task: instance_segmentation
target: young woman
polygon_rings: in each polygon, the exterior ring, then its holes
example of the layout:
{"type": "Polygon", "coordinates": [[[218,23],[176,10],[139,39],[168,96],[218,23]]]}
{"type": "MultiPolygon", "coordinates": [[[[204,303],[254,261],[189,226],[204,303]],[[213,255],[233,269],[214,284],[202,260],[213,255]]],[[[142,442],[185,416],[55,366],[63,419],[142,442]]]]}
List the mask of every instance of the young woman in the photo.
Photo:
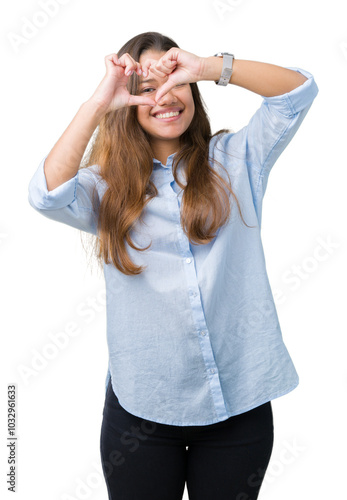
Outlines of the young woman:
{"type": "MultiPolygon", "coordinates": [[[[181,500],[186,482],[190,500],[256,500],[272,453],[274,434],[271,400],[292,391],[300,380],[284,343],[267,274],[260,233],[262,202],[271,168],[297,131],[319,90],[309,71],[235,58],[229,54],[201,57],[180,49],[172,39],[152,31],[134,37],[116,53],[105,57],[106,74],[90,99],[83,103],[69,126],[39,166],[29,184],[29,203],[43,215],[94,235],[98,261],[103,263],[106,287],[107,336],[109,356],[100,444],[103,469],[110,499],[181,500]],[[203,80],[241,86],[264,97],[261,105],[244,128],[233,134],[225,129],[213,135],[197,83],[203,80]],[[98,130],[83,168],[80,163],[96,126],[98,130]]],[[[228,91],[218,87],[215,91],[225,92],[225,114],[233,114],[228,104],[228,91]]]]}

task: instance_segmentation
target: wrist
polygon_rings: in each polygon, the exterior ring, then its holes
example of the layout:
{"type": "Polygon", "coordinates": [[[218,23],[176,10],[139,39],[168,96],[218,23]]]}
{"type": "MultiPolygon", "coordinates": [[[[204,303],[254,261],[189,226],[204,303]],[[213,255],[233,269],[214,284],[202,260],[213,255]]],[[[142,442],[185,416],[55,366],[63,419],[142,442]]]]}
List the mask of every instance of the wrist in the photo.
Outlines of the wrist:
{"type": "Polygon", "coordinates": [[[107,112],[107,108],[104,103],[103,103],[92,97],[83,103],[83,107],[85,108],[97,118],[101,120],[106,113],[107,112]]]}
{"type": "Polygon", "coordinates": [[[203,58],[202,72],[202,76],[201,80],[218,81],[222,72],[223,64],[223,58],[221,57],[210,56],[210,57],[203,58]]]}

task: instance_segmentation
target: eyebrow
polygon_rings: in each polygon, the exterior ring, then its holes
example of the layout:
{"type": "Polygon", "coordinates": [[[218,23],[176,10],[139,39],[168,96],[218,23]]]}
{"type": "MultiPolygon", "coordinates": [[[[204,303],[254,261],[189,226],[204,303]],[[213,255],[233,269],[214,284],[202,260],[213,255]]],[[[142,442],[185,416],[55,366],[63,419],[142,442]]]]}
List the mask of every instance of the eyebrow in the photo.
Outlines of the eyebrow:
{"type": "Polygon", "coordinates": [[[150,82],[156,82],[156,80],[152,78],[150,79],[144,80],[139,82],[139,84],[147,83],[150,82]]]}

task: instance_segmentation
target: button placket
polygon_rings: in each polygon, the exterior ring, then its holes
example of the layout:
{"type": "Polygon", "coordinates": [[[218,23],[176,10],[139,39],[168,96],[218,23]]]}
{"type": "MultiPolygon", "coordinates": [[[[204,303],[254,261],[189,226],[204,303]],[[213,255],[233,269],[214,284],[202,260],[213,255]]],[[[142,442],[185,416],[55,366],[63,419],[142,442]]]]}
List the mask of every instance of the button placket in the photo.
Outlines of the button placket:
{"type": "Polygon", "coordinates": [[[182,258],[187,280],[188,293],[195,325],[197,338],[199,342],[202,356],[207,374],[211,392],[215,405],[216,412],[221,415],[225,414],[225,407],[217,368],[215,364],[214,356],[203,310],[202,301],[199,290],[198,279],[194,262],[194,256],[192,252],[189,240],[181,225],[179,196],[182,196],[183,192],[175,193],[173,186],[175,181],[172,174],[171,168],[167,168],[165,178],[167,180],[164,184],[164,191],[168,201],[169,210],[172,218],[176,223],[179,254],[182,258]],[[170,173],[171,181],[167,181],[170,173]],[[175,202],[172,200],[176,198],[175,202]]]}

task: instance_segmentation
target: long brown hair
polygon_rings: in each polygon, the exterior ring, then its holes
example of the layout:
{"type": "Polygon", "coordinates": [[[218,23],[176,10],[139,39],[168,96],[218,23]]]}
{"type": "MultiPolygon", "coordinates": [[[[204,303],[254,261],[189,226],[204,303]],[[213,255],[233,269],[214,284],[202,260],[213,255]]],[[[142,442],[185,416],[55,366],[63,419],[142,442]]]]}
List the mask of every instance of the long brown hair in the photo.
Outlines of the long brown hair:
{"type": "MultiPolygon", "coordinates": [[[[151,149],[149,136],[140,125],[136,116],[136,106],[129,106],[107,113],[99,123],[98,130],[89,153],[83,161],[80,168],[85,168],[92,165],[99,165],[101,178],[108,184],[98,208],[98,234],[96,250],[98,262],[113,263],[119,271],[127,275],[135,275],[143,272],[143,267],[134,265],[127,251],[126,244],[139,251],[147,250],[150,246],[143,248],[136,247],[131,239],[131,231],[134,225],[138,221],[145,206],[159,192],[150,178],[153,170],[153,153],[151,149]]],[[[249,227],[244,221],[238,201],[229,184],[209,165],[209,143],[212,136],[209,119],[197,83],[190,83],[195,108],[195,112],[190,125],[180,138],[180,149],[174,157],[172,168],[174,179],[183,191],[181,210],[181,222],[183,230],[191,242],[197,244],[206,244],[214,238],[219,227],[228,221],[231,209],[229,197],[224,188],[228,190],[235,200],[243,222],[249,227]],[[183,185],[177,177],[177,169],[180,162],[183,166],[187,183],[183,185]]],[[[178,46],[173,40],[157,32],[146,32],[133,37],[118,51],[118,57],[128,52],[137,62],[143,52],[149,49],[161,52],[178,46]]],[[[131,94],[137,94],[139,78],[135,71],[128,81],[128,89],[131,94]]],[[[224,129],[213,135],[228,131],[224,129]]]]}

